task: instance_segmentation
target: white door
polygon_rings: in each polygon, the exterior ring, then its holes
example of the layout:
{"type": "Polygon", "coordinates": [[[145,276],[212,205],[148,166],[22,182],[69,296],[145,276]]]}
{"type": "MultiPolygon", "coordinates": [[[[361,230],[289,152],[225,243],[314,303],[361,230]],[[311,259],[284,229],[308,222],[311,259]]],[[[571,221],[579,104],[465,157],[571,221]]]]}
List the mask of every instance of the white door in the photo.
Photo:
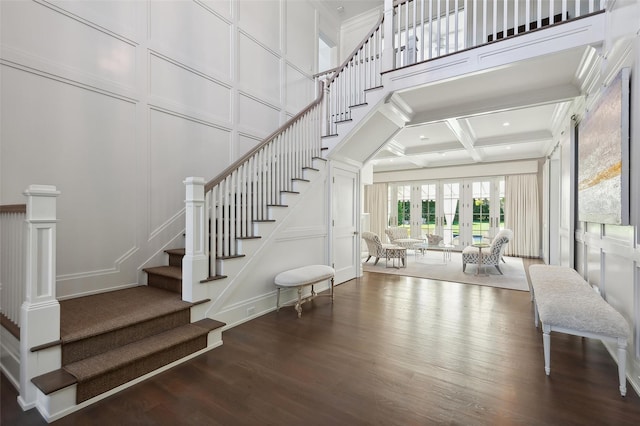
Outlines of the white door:
{"type": "Polygon", "coordinates": [[[358,192],[358,172],[336,167],[332,168],[332,216],[331,220],[332,230],[332,256],[333,266],[336,272],[335,279],[336,284],[351,280],[357,276],[360,265],[358,224],[357,220],[359,211],[358,206],[359,197],[358,192]]]}

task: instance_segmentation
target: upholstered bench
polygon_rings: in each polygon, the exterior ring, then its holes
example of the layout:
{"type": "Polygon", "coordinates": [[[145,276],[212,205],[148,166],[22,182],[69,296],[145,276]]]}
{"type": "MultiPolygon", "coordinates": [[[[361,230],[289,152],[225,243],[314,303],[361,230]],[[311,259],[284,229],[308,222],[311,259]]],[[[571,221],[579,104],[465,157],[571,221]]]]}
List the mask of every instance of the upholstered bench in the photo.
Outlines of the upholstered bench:
{"type": "Polygon", "coordinates": [[[545,366],[546,375],[550,375],[550,332],[555,331],[585,337],[596,338],[617,343],[619,383],[619,389],[622,396],[626,395],[626,355],[627,339],[630,332],[629,325],[622,315],[597,294],[589,284],[574,270],[567,267],[544,265],[532,265],[529,269],[535,313],[535,324],[537,328],[539,319],[542,324],[545,366]]]}
{"type": "Polygon", "coordinates": [[[297,301],[286,306],[294,305],[300,319],[302,312],[302,304],[313,299],[317,296],[326,296],[331,297],[332,303],[334,299],[334,280],[335,270],[327,265],[310,265],[282,272],[275,277],[274,282],[277,289],[277,312],[280,308],[280,292],[282,288],[297,288],[297,301]],[[313,285],[330,279],[330,285],[329,294],[325,295],[317,295],[313,285]],[[311,295],[303,299],[302,296],[302,288],[311,284],[311,295]]]}

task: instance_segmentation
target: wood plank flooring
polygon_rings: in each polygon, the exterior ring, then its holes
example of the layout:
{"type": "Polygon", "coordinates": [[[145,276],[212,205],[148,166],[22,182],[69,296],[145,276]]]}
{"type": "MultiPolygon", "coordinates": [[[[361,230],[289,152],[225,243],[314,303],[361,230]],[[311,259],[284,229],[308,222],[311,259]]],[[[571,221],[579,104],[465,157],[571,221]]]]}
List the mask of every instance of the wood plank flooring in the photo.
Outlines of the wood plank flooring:
{"type": "MultiPolygon", "coordinates": [[[[323,297],[305,305],[302,318],[297,320],[293,308],[283,308],[225,332],[223,346],[56,422],[61,425],[131,424],[256,425],[419,425],[442,424],[471,425],[531,425],[640,424],[640,400],[630,385],[626,398],[618,394],[617,367],[600,341],[552,333],[552,376],[545,376],[541,332],[534,328],[530,293],[526,292],[371,273],[336,287],[335,304],[323,297]]],[[[44,424],[34,409],[23,414],[17,406],[15,390],[2,378],[2,424],[44,424]]]]}

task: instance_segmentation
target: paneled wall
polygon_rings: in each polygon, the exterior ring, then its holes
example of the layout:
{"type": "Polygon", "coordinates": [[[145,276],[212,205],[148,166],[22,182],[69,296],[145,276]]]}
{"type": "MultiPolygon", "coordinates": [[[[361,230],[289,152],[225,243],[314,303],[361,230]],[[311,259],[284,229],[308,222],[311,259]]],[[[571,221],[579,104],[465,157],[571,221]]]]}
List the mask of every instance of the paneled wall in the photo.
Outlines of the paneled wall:
{"type": "MultiPolygon", "coordinates": [[[[608,15],[610,32],[603,56],[608,57],[601,69],[603,82],[618,72],[621,67],[632,68],[631,94],[630,177],[631,226],[618,226],[578,221],[575,210],[575,168],[581,166],[574,161],[576,140],[574,133],[574,122],[567,116],[564,136],[560,140],[561,168],[559,185],[561,197],[560,236],[560,264],[574,267],[614,307],[626,318],[632,331],[627,350],[627,374],[636,391],[640,392],[640,236],[640,158],[640,104],[640,40],[636,37],[616,33],[620,27],[640,29],[640,3],[618,2],[608,15]]],[[[571,113],[580,117],[584,110],[582,106],[571,113]]],[[[594,99],[602,85],[598,85],[591,94],[594,99]]],[[[610,352],[615,353],[615,348],[609,348],[610,352]]]]}
{"type": "Polygon", "coordinates": [[[144,279],[139,268],[163,262],[163,248],[182,246],[184,186],[182,182],[186,176],[201,176],[209,180],[315,98],[315,87],[311,78],[316,65],[319,12],[310,1],[292,0],[223,1],[189,0],[109,1],[4,0],[0,1],[1,53],[1,93],[0,204],[24,203],[22,192],[31,183],[56,185],[62,193],[58,200],[58,293],[63,297],[130,285],[144,279]]]}

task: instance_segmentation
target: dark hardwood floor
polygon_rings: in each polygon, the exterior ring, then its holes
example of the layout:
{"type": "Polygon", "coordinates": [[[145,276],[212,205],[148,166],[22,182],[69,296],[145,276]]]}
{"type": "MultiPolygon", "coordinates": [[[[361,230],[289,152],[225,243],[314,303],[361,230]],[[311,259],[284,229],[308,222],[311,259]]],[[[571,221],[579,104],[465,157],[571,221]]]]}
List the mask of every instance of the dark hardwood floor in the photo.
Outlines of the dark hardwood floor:
{"type": "MultiPolygon", "coordinates": [[[[527,292],[371,273],[337,287],[334,305],[326,297],[305,305],[302,319],[297,319],[292,307],[273,312],[224,332],[224,346],[55,422],[61,425],[139,424],[250,425],[419,425],[442,424],[469,425],[533,425],[640,424],[640,400],[630,385],[626,398],[619,396],[616,365],[600,341],[559,334],[552,334],[552,376],[544,374],[541,332],[533,326],[533,308],[527,292]]],[[[24,413],[18,409],[15,389],[2,377],[2,425],[45,424],[34,410],[24,413]]]]}

